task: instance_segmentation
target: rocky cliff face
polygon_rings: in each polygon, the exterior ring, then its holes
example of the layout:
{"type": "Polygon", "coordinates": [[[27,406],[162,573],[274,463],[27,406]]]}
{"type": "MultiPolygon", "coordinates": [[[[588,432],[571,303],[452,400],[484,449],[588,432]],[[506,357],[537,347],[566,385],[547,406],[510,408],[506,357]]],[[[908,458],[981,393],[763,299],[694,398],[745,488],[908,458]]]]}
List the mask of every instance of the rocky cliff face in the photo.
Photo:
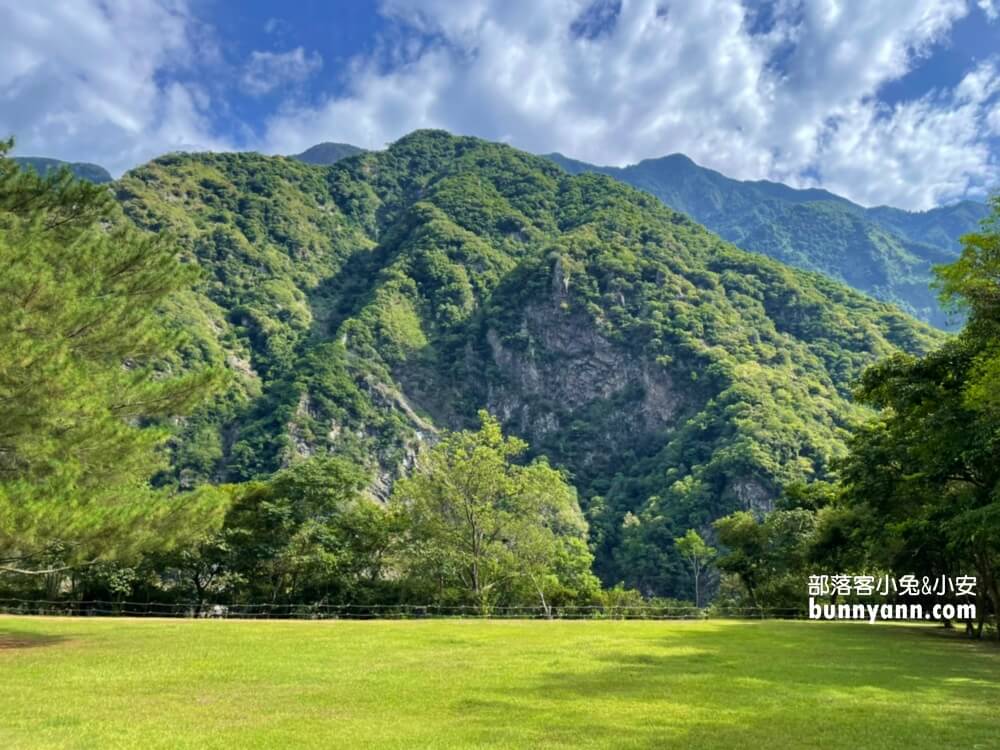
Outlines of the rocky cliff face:
{"type": "Polygon", "coordinates": [[[554,299],[549,305],[533,305],[524,310],[517,340],[528,344],[515,347],[504,341],[494,328],[487,329],[486,339],[499,376],[488,383],[487,408],[522,433],[537,441],[568,426],[578,415],[602,403],[621,402],[615,420],[615,430],[630,435],[660,431],[675,426],[684,402],[684,394],[675,387],[668,370],[654,365],[614,344],[598,332],[586,315],[564,311],[554,299]]]}
{"type": "Polygon", "coordinates": [[[337,453],[368,468],[375,496],[384,497],[440,430],[472,426],[478,409],[486,408],[572,477],[589,516],[600,575],[654,591],[669,592],[680,569],[673,558],[672,537],[738,507],[766,511],[782,482],[822,475],[843,446],[844,429],[861,414],[848,400],[849,383],[866,364],[899,348],[917,351],[934,343],[935,334],[898,311],[816,277],[737,250],[652,198],[600,175],[570,176],[548,162],[493,143],[419,131],[382,152],[359,154],[329,167],[252,154],[170,155],[128,175],[115,185],[126,215],[140,226],[173,233],[186,260],[204,268],[204,282],[170,312],[190,336],[181,361],[216,361],[233,373],[230,391],[180,428],[172,446],[175,473],[186,481],[247,480],[321,453],[337,453]],[[629,556],[639,547],[654,564],[640,570],[629,556]]]}

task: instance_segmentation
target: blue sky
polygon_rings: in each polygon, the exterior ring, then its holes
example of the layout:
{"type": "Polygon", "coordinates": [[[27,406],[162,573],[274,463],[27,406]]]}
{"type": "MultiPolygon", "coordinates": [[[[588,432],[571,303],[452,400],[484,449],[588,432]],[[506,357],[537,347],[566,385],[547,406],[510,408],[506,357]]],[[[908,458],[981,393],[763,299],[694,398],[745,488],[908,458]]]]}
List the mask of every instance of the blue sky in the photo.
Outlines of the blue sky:
{"type": "Polygon", "coordinates": [[[535,152],[556,151],[601,164],[623,164],[679,151],[732,177],[822,186],[867,205],[888,204],[917,210],[983,194],[1000,184],[1000,0],[699,0],[385,0],[381,2],[224,0],[52,0],[39,4],[0,0],[0,134],[14,134],[18,153],[98,162],[116,174],[167,151],[248,149],[289,154],[328,139],[376,149],[418,127],[437,127],[505,142],[535,152]]]}

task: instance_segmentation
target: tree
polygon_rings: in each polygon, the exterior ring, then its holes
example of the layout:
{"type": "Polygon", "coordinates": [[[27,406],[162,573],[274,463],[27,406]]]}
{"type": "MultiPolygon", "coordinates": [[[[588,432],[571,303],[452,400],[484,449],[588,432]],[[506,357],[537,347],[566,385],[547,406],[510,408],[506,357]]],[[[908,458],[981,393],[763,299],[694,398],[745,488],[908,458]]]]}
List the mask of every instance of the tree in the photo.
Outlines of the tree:
{"type": "Polygon", "coordinates": [[[390,516],[376,502],[363,493],[370,477],[362,470],[342,457],[318,456],[278,472],[270,481],[247,484],[238,494],[219,537],[232,552],[226,563],[229,575],[243,584],[231,594],[253,602],[287,603],[352,602],[365,598],[366,591],[381,581],[390,540],[390,516]]]}
{"type": "Polygon", "coordinates": [[[816,522],[816,512],[803,508],[784,508],[774,510],[761,519],[746,511],[737,511],[714,522],[720,543],[726,550],[717,563],[722,571],[737,575],[746,590],[749,603],[756,608],[774,608],[789,609],[802,607],[803,582],[808,578],[810,557],[816,522]]]}
{"type": "Polygon", "coordinates": [[[503,436],[499,423],[485,411],[480,411],[481,429],[448,434],[426,455],[411,477],[396,482],[390,504],[404,521],[401,555],[405,572],[415,581],[433,584],[437,591],[426,591],[438,601],[471,601],[485,614],[498,604],[523,602],[524,592],[529,590],[549,615],[554,593],[564,597],[597,590],[596,579],[589,573],[592,556],[585,542],[587,529],[574,492],[561,472],[539,459],[526,465],[515,463],[528,446],[517,438],[503,436]]]}
{"type": "Polygon", "coordinates": [[[967,407],[978,412],[989,412],[993,418],[1000,418],[1000,341],[1000,193],[990,200],[993,211],[983,223],[983,231],[962,237],[963,251],[959,259],[953,263],[936,269],[942,299],[953,308],[968,313],[968,322],[961,335],[975,352],[968,374],[963,383],[963,396],[967,407]]]}
{"type": "Polygon", "coordinates": [[[880,418],[858,431],[850,443],[850,452],[841,469],[845,502],[864,523],[864,536],[871,540],[872,562],[893,569],[920,570],[926,575],[956,575],[975,570],[981,590],[990,601],[994,612],[1000,611],[1000,465],[1000,423],[990,412],[971,409],[965,393],[976,358],[973,340],[963,334],[925,358],[895,357],[867,371],[858,390],[859,399],[881,410],[880,418]]]}
{"type": "Polygon", "coordinates": [[[230,564],[236,552],[230,544],[225,533],[213,531],[185,546],[162,553],[149,555],[146,559],[144,568],[155,572],[155,588],[162,592],[168,591],[191,603],[195,616],[199,615],[211,597],[225,596],[246,582],[239,572],[230,564]]]}
{"type": "Polygon", "coordinates": [[[862,521],[875,561],[890,567],[920,568],[927,575],[963,573],[974,569],[984,605],[988,602],[994,613],[1000,613],[1000,402],[995,395],[1000,392],[1000,200],[998,196],[982,233],[962,237],[963,253],[957,262],[938,270],[943,297],[970,314],[962,333],[923,358],[895,355],[866,371],[856,391],[857,399],[881,411],[878,419],[857,432],[850,444],[850,453],[841,467],[844,501],[862,521]]]}
{"type": "Polygon", "coordinates": [[[696,607],[701,608],[700,587],[701,577],[706,567],[716,555],[716,550],[708,545],[694,529],[689,529],[684,536],[675,538],[675,548],[692,568],[696,607]]]}
{"type": "Polygon", "coordinates": [[[35,573],[101,559],[123,558],[143,548],[167,546],[191,529],[201,529],[221,519],[222,495],[209,490],[181,495],[153,489],[148,479],[163,465],[160,445],[168,434],[167,419],[188,413],[220,380],[212,369],[191,371],[169,358],[183,340],[158,309],[172,294],[194,283],[196,268],[179,263],[168,238],[139,233],[121,218],[109,189],[73,179],[66,169],[43,179],[31,171],[20,171],[6,155],[13,142],[0,143],[0,496],[0,572],[35,573]]]}

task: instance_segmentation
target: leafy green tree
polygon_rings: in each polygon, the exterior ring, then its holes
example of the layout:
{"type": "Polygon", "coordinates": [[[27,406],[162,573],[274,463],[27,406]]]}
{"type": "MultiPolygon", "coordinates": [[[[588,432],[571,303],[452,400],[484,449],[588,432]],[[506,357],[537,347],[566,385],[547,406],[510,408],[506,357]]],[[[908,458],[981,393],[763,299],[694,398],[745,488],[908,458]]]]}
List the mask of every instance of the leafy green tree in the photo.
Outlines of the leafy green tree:
{"type": "Polygon", "coordinates": [[[991,199],[992,214],[983,222],[982,231],[962,237],[963,251],[959,259],[951,264],[937,269],[938,283],[943,299],[955,309],[968,314],[968,321],[962,336],[974,353],[967,379],[963,385],[965,405],[976,412],[990,412],[993,418],[1000,418],[1000,341],[1000,193],[991,199]]]}
{"type": "Polygon", "coordinates": [[[969,315],[962,333],[923,358],[897,354],[866,370],[854,392],[859,401],[880,410],[877,418],[857,428],[849,443],[850,453],[838,463],[839,483],[788,484],[781,508],[761,520],[747,513],[735,513],[715,523],[727,553],[719,562],[721,569],[738,575],[753,604],[761,606],[795,606],[801,603],[801,585],[815,568],[830,572],[873,570],[919,571],[923,576],[956,575],[974,571],[979,583],[979,634],[988,611],[1000,612],[1000,408],[996,395],[1000,390],[1000,198],[994,198],[992,216],[984,223],[982,232],[964,237],[961,259],[937,270],[944,299],[969,315]]]}
{"type": "Polygon", "coordinates": [[[383,581],[391,531],[389,514],[364,492],[370,477],[349,460],[321,455],[281,471],[268,482],[251,483],[238,493],[219,539],[231,552],[227,559],[228,575],[237,576],[242,585],[232,591],[234,598],[255,603],[345,603],[369,599],[368,593],[383,581]]]}
{"type": "Polygon", "coordinates": [[[738,576],[747,593],[748,603],[755,608],[776,609],[798,609],[802,607],[804,587],[809,575],[810,553],[816,522],[816,515],[811,509],[776,509],[761,519],[746,511],[739,511],[717,520],[714,524],[720,543],[726,550],[716,563],[722,571],[738,576]]]}
{"type": "Polygon", "coordinates": [[[187,413],[210,392],[218,377],[213,370],[187,371],[168,358],[182,343],[182,335],[158,315],[159,305],[196,278],[196,268],[178,262],[169,238],[138,233],[121,219],[110,190],[74,179],[65,169],[44,179],[32,171],[22,171],[5,155],[13,142],[0,144],[0,496],[0,572],[33,573],[101,559],[122,558],[144,548],[164,545],[221,517],[221,495],[208,491],[179,495],[153,489],[148,480],[163,463],[159,448],[167,434],[166,419],[187,413]]]}
{"type": "Polygon", "coordinates": [[[195,615],[200,614],[209,600],[223,598],[227,600],[247,582],[236,567],[231,564],[236,552],[230,543],[224,531],[207,533],[193,543],[164,553],[150,555],[146,558],[144,568],[155,573],[155,580],[150,588],[156,593],[157,598],[170,598],[191,604],[195,615]]]}
{"type": "Polygon", "coordinates": [[[851,451],[841,470],[845,501],[864,525],[874,560],[892,568],[918,569],[929,575],[975,571],[983,598],[995,614],[1000,611],[1000,412],[996,395],[1000,390],[1000,197],[992,201],[994,212],[981,233],[963,237],[963,254],[956,263],[939,269],[943,296],[969,312],[968,322],[961,334],[921,359],[898,354],[867,370],[857,390],[858,399],[880,410],[880,418],[859,431],[850,444],[851,451]]]}
{"type": "Polygon", "coordinates": [[[481,429],[448,434],[429,452],[411,477],[396,482],[390,503],[403,520],[402,559],[405,573],[417,581],[432,582],[438,588],[435,597],[439,602],[454,594],[459,602],[471,601],[485,614],[498,604],[523,601],[518,592],[532,591],[548,615],[554,592],[572,596],[597,590],[596,581],[589,572],[592,556],[586,545],[586,523],[578,506],[575,491],[560,472],[540,459],[526,465],[515,463],[528,446],[515,437],[504,437],[496,419],[480,411],[481,429]]]}
{"type": "Polygon", "coordinates": [[[701,601],[700,590],[702,577],[707,567],[715,557],[716,549],[708,545],[695,529],[689,529],[684,536],[675,538],[675,548],[688,563],[691,567],[694,587],[696,607],[701,607],[701,601]]]}

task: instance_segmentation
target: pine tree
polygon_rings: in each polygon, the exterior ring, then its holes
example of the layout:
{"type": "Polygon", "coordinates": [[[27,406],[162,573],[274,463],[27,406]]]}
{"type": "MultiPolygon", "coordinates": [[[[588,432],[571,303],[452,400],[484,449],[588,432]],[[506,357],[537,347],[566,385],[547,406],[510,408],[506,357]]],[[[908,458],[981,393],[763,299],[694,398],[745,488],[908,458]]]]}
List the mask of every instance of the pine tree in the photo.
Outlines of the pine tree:
{"type": "Polygon", "coordinates": [[[219,494],[205,491],[181,496],[154,489],[148,480],[163,462],[159,449],[171,417],[185,414],[211,391],[221,376],[212,370],[181,372],[164,359],[181,341],[157,309],[171,294],[193,283],[197,268],[179,263],[168,239],[138,232],[123,219],[109,189],[74,179],[67,169],[44,178],[30,171],[22,171],[6,156],[13,142],[0,143],[0,570],[32,572],[99,559],[121,558],[146,547],[168,544],[188,527],[202,525],[218,514],[219,494]]]}

